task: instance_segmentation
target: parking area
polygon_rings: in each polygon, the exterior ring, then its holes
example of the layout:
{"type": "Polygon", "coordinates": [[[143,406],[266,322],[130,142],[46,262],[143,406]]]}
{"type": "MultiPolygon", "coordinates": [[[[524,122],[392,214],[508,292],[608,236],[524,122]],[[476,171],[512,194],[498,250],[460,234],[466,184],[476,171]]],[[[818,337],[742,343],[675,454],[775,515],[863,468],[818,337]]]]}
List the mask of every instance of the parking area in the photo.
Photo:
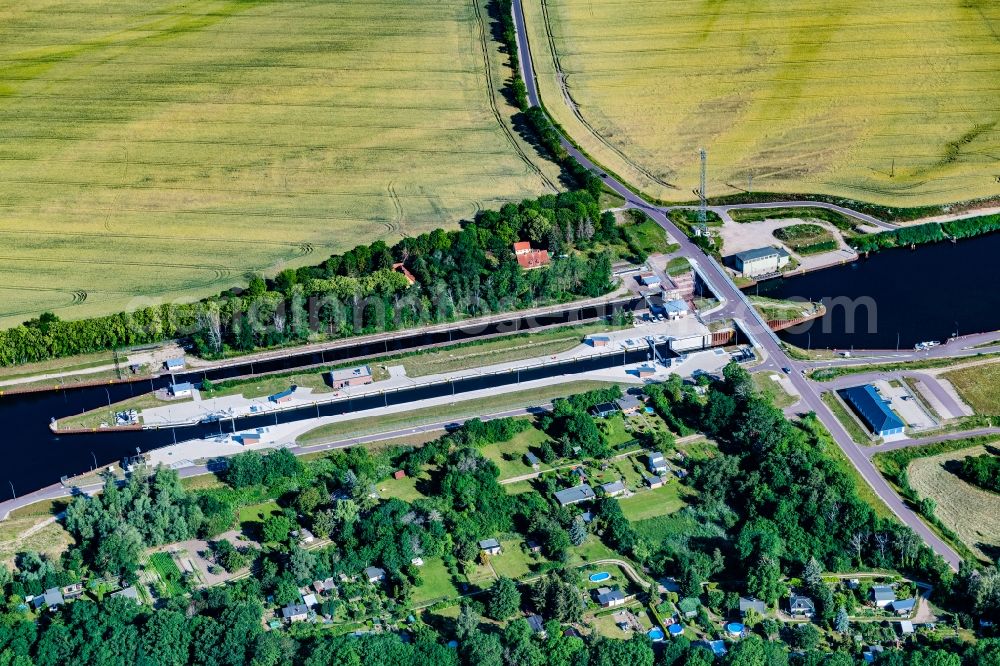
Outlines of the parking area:
{"type": "Polygon", "coordinates": [[[891,381],[881,380],[874,383],[876,388],[884,399],[888,401],[891,408],[907,425],[910,430],[923,430],[937,426],[935,419],[928,413],[906,385],[896,380],[891,381]]]}

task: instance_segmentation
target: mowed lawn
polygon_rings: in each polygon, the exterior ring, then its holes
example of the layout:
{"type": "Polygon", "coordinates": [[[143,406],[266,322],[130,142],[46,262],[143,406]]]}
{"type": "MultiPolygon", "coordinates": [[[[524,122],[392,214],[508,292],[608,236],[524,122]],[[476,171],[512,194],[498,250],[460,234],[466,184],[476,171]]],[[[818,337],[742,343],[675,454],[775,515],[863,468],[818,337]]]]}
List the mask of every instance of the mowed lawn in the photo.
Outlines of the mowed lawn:
{"type": "Polygon", "coordinates": [[[996,38],[1000,17],[1000,3],[983,0],[915,0],[905,3],[787,0],[768,0],[751,4],[697,0],[614,0],[595,2],[525,0],[525,10],[542,97],[558,122],[599,162],[657,198],[690,201],[698,184],[700,147],[708,150],[708,195],[721,196],[747,190],[842,195],[894,206],[912,206],[996,195],[997,156],[1000,151],[1000,43],[996,38]]]}
{"type": "Polygon", "coordinates": [[[941,376],[953,384],[963,400],[969,404],[977,414],[1000,415],[1000,363],[991,363],[950,371],[941,376]]]}
{"type": "Polygon", "coordinates": [[[2,327],[49,309],[71,319],[120,310],[147,297],[203,296],[243,282],[245,273],[322,262],[330,253],[382,238],[390,242],[442,226],[452,227],[482,209],[556,190],[558,172],[510,128],[511,109],[499,91],[509,73],[498,45],[492,41],[484,2],[440,2],[208,0],[196,3],[40,0],[26,4],[0,0],[0,321],[2,327]]]}
{"type": "Polygon", "coordinates": [[[935,515],[947,526],[955,531],[966,545],[981,558],[989,559],[988,553],[994,553],[1000,546],[1000,495],[977,487],[962,480],[948,469],[948,465],[959,464],[965,457],[983,455],[987,450],[980,446],[917,459],[910,463],[908,469],[909,483],[921,497],[928,497],[936,503],[935,515]]]}
{"type": "Polygon", "coordinates": [[[686,503],[685,496],[691,492],[676,480],[670,480],[662,487],[655,489],[647,489],[639,491],[631,497],[621,499],[620,504],[623,514],[631,521],[636,522],[648,519],[671,514],[681,509],[686,503]]]}
{"type": "MultiPolygon", "coordinates": [[[[537,456],[539,446],[550,438],[542,431],[533,425],[531,427],[523,431],[510,440],[481,447],[482,455],[496,463],[500,471],[500,480],[526,475],[536,471],[525,461],[525,454],[533,450],[537,456]]],[[[551,469],[550,465],[540,463],[540,470],[551,469]]]]}

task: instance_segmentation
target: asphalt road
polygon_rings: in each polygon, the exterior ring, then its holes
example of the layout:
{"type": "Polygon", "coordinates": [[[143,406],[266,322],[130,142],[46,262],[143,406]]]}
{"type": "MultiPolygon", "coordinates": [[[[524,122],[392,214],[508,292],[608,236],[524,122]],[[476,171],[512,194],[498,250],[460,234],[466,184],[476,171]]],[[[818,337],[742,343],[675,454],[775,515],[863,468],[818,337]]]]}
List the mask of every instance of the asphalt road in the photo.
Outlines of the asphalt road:
{"type": "MultiPolygon", "coordinates": [[[[651,204],[594,163],[562,135],[561,142],[567,152],[584,166],[602,177],[607,186],[623,197],[629,206],[643,210],[669,233],[680,246],[680,254],[693,260],[702,276],[715,290],[716,295],[727,303],[715,316],[731,316],[739,320],[756,341],[766,356],[764,367],[768,369],[790,368],[794,365],[783,349],[778,339],[716,261],[703,252],[666,217],[665,209],[651,204]]],[[[961,560],[957,553],[941,539],[903,502],[877,470],[861,447],[853,441],[837,419],[822,401],[816,387],[799,372],[793,371],[788,375],[801,400],[804,410],[815,413],[864,479],[887,506],[956,570],[961,560]]],[[[521,0],[513,0],[512,8],[518,43],[518,55],[529,101],[534,106],[541,106],[525,24],[521,0]]],[[[869,216],[844,208],[841,212],[863,220],[869,216]]],[[[802,205],[816,205],[815,202],[796,202],[802,205]]]]}

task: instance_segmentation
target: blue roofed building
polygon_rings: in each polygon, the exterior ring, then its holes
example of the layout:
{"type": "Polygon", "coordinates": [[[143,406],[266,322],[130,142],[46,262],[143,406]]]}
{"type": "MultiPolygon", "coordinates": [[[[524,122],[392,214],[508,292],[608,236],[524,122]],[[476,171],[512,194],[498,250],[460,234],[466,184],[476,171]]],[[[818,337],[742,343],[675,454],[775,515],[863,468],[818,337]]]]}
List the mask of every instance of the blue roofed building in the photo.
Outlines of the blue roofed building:
{"type": "Polygon", "coordinates": [[[853,387],[842,390],[840,394],[873,433],[880,438],[903,433],[905,425],[901,419],[891,410],[888,404],[871,384],[853,387]]]}

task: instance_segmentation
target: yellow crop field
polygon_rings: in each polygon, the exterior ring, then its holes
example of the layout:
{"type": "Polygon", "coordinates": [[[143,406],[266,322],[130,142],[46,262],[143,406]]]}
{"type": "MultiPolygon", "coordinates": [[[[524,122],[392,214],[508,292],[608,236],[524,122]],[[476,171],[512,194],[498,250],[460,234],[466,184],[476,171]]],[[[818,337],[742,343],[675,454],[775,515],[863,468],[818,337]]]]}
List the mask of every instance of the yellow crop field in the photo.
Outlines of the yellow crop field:
{"type": "Polygon", "coordinates": [[[484,0],[386,2],[377,0],[192,0],[183,2],[100,0],[0,2],[0,325],[10,325],[47,309],[69,319],[111,312],[155,298],[200,297],[243,282],[244,273],[321,262],[329,253],[382,238],[389,242],[441,226],[453,226],[484,208],[556,190],[558,167],[539,158],[511,126],[512,110],[499,90],[510,73],[495,41],[484,0]]]}
{"type": "Polygon", "coordinates": [[[990,560],[1000,546],[1000,495],[977,487],[962,480],[948,469],[950,465],[959,464],[965,457],[983,455],[987,450],[980,446],[928,457],[915,459],[908,467],[909,483],[921,497],[928,497],[936,502],[935,515],[947,526],[954,530],[968,547],[980,557],[990,560]]]}
{"type": "Polygon", "coordinates": [[[708,150],[708,196],[720,196],[752,191],[829,194],[894,206],[918,206],[1000,195],[1000,3],[983,0],[911,0],[901,3],[848,0],[752,0],[744,3],[715,0],[523,0],[542,98],[551,115],[597,160],[649,194],[670,201],[692,200],[699,183],[699,147],[708,150]]]}

